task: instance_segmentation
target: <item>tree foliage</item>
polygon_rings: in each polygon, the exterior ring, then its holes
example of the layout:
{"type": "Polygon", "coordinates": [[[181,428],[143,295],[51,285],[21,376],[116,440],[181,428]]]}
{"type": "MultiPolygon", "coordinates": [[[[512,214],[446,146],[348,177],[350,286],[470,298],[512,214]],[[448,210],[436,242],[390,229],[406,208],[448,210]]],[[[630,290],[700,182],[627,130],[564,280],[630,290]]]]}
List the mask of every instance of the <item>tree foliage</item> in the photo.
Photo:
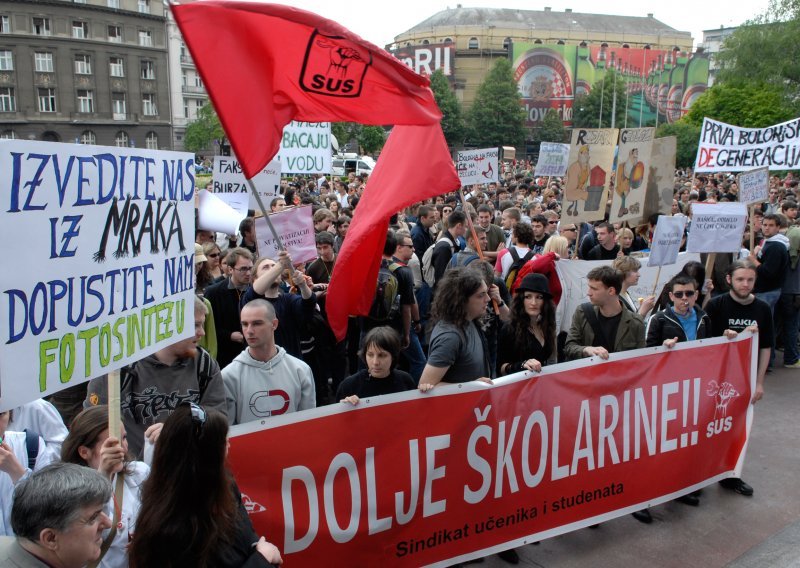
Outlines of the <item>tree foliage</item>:
{"type": "Polygon", "coordinates": [[[681,120],[700,127],[705,117],[742,127],[759,128],[786,121],[795,116],[793,105],[788,101],[782,87],[766,83],[718,83],[703,93],[693,104],[688,114],[681,120]]]}
{"type": "Polygon", "coordinates": [[[526,115],[521,103],[516,81],[514,79],[510,61],[501,57],[494,65],[478,88],[474,102],[468,113],[468,138],[471,143],[479,147],[487,147],[508,145],[519,146],[524,142],[526,130],[525,125],[526,115]]]}
{"type": "Polygon", "coordinates": [[[555,109],[550,109],[545,115],[539,127],[534,130],[533,139],[536,142],[554,142],[561,143],[565,142],[567,132],[560,117],[555,109]]]}
{"type": "Polygon", "coordinates": [[[624,125],[626,111],[625,106],[626,96],[625,81],[613,69],[609,69],[602,80],[596,82],[588,94],[576,97],[573,106],[573,126],[579,128],[612,128],[612,109],[614,112],[614,127],[619,128],[624,125]],[[616,104],[614,104],[614,95],[616,91],[616,104]]]}
{"type": "Polygon", "coordinates": [[[466,133],[466,124],[460,102],[453,91],[448,80],[441,69],[437,69],[430,77],[430,86],[435,98],[437,104],[443,116],[441,122],[442,129],[446,140],[449,146],[454,147],[459,147],[463,144],[466,133]]]}
{"type": "Polygon", "coordinates": [[[216,112],[210,101],[197,111],[197,118],[187,126],[184,137],[184,146],[188,151],[197,152],[212,148],[215,140],[219,140],[222,144],[226,137],[216,112]]]}
{"type": "Polygon", "coordinates": [[[671,124],[663,124],[658,127],[656,137],[676,136],[677,142],[676,167],[692,167],[694,164],[698,148],[701,126],[692,124],[684,120],[679,121],[671,124]]]}
{"type": "Polygon", "coordinates": [[[340,151],[344,152],[345,146],[349,144],[353,141],[357,141],[360,132],[362,127],[360,124],[351,122],[333,122],[331,125],[332,133],[338,142],[340,151]]]}
{"type": "Polygon", "coordinates": [[[386,134],[384,128],[380,126],[362,126],[357,136],[358,143],[362,151],[367,154],[373,154],[379,152],[382,148],[386,139],[386,134]]]}

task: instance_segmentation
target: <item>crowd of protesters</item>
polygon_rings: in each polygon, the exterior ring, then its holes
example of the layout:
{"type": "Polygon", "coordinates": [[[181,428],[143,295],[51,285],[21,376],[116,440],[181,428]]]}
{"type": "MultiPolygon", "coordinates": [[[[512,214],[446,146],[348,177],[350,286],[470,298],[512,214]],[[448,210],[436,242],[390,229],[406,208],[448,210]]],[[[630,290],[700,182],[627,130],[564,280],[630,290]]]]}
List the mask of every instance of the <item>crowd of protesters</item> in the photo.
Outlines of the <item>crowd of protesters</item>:
{"type": "MultiPolygon", "coordinates": [[[[363,398],[416,389],[425,392],[444,384],[492,380],[521,371],[536,373],[549,364],[592,356],[608,359],[609,353],[717,336],[733,337],[751,325],[759,330],[758,380],[753,402],[763,397],[765,376],[772,364],[800,369],[797,341],[800,306],[800,226],[796,225],[798,179],[772,176],[768,201],[754,210],[754,235],[745,234],[740,254],[718,254],[711,274],[698,262],[686,264],[657,297],[633,298],[629,289],[639,281],[640,257],[647,254],[659,214],[634,227],[600,221],[576,225],[561,219],[564,190],[561,180],[533,176],[527,162],[511,166],[498,183],[464,188],[463,202],[456,192],[413,205],[391,217],[375,288],[369,314],[350,318],[346,340],[337,342],[326,321],[327,287],[336,274],[336,260],[368,180],[365,175],[336,178],[285,179],[269,207],[274,212],[302,204],[312,205],[318,259],[297,266],[286,251],[273,258],[259,258],[253,217],[243,220],[236,236],[197,230],[195,252],[196,290],[194,335],[126,367],[121,374],[123,436],[109,437],[105,377],[0,415],[0,534],[0,563],[8,559],[22,566],[81,566],[93,561],[102,566],[267,566],[281,563],[279,550],[251,527],[237,487],[225,464],[228,426],[331,404],[358,405],[363,398]],[[603,261],[587,273],[588,301],[575,311],[572,321],[556,323],[556,309],[563,291],[555,266],[564,258],[603,261]]],[[[680,170],[675,175],[671,214],[691,217],[693,204],[738,200],[734,175],[695,176],[680,170]]],[[[725,479],[722,486],[746,496],[754,490],[741,479],[725,479]]],[[[507,549],[500,557],[516,565],[519,554],[507,549]]],[[[648,509],[634,514],[643,523],[653,522],[648,509]]],[[[697,495],[687,495],[680,501],[697,506],[697,495]]]]}

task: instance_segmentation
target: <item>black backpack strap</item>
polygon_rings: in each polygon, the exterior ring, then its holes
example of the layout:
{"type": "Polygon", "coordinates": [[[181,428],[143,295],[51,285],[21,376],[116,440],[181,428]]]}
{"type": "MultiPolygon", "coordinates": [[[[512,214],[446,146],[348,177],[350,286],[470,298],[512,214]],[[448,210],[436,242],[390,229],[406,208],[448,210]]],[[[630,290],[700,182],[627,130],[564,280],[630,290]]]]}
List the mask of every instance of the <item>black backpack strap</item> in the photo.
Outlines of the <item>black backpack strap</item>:
{"type": "Polygon", "coordinates": [[[606,338],[603,332],[596,314],[591,303],[587,302],[588,303],[581,304],[581,308],[587,321],[591,327],[594,333],[594,340],[591,346],[605,346],[607,343],[606,338]]]}
{"type": "Polygon", "coordinates": [[[520,260],[520,258],[514,246],[513,246],[508,249],[509,253],[512,257],[512,266],[514,265],[513,264],[520,260]]]}
{"type": "Polygon", "coordinates": [[[199,396],[201,400],[206,389],[212,378],[211,370],[212,368],[212,359],[209,353],[203,348],[198,346],[199,360],[197,370],[197,376],[199,388],[199,396]]]}
{"type": "Polygon", "coordinates": [[[39,451],[39,433],[25,429],[24,432],[26,436],[25,442],[28,459],[27,467],[32,470],[34,469],[39,451]]]}
{"type": "Polygon", "coordinates": [[[525,255],[522,260],[525,261],[521,264],[523,264],[532,259],[535,254],[534,250],[529,248],[529,252],[525,254],[525,255]]]}

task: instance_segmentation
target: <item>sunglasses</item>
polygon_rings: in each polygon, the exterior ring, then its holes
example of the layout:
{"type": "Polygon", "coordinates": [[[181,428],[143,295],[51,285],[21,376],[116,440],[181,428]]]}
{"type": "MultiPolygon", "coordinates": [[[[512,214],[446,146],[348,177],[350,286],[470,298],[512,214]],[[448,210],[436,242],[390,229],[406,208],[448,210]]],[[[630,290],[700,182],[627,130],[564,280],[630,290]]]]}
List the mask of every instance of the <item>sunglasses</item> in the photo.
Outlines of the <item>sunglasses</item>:
{"type": "Polygon", "coordinates": [[[206,421],[207,417],[206,411],[202,407],[195,403],[188,403],[190,410],[192,423],[195,425],[195,435],[199,436],[206,421]]]}
{"type": "Polygon", "coordinates": [[[216,258],[220,256],[220,253],[212,253],[205,256],[212,258],[216,258]]]}
{"type": "Polygon", "coordinates": [[[689,291],[682,291],[672,292],[672,295],[679,299],[680,299],[684,298],[684,294],[688,299],[696,295],[696,291],[692,290],[687,290],[689,291]]]}

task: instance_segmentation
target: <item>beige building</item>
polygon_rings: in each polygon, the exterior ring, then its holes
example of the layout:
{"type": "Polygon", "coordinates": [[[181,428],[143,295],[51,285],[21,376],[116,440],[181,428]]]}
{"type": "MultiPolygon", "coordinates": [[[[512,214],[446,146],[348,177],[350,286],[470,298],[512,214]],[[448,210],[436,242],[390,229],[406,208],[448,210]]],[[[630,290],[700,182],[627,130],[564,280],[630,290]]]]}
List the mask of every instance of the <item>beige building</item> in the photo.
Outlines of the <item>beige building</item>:
{"type": "Polygon", "coordinates": [[[394,43],[386,47],[390,52],[405,54],[402,58],[413,68],[415,64],[423,72],[447,65],[457,95],[467,110],[471,105],[478,87],[496,59],[511,57],[509,47],[514,43],[584,45],[606,45],[608,52],[638,49],[691,52],[693,40],[689,32],[676,30],[654,18],[652,14],[640,17],[577,13],[569,9],[559,12],[546,8],[542,10],[527,10],[484,8],[466,8],[460,5],[437,13],[395,37],[394,43]]]}

